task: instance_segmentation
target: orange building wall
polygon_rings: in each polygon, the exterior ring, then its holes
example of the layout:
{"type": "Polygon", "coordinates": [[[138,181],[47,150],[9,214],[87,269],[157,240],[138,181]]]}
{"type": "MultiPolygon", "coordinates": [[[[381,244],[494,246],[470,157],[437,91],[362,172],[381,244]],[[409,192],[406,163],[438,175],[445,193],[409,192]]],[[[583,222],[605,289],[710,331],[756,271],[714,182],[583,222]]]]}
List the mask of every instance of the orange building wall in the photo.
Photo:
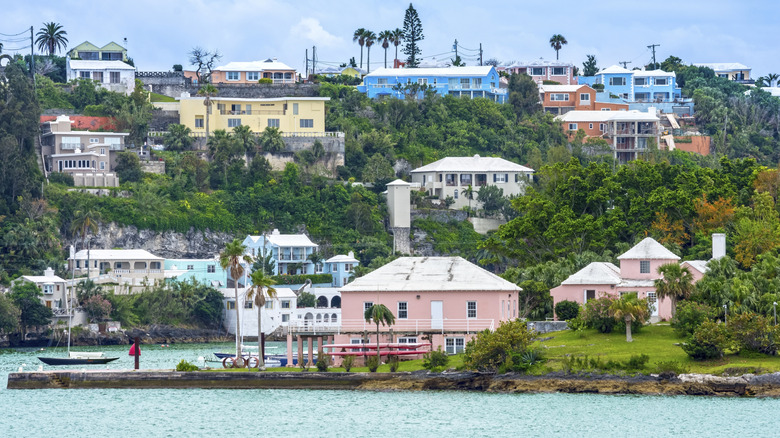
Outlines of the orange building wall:
{"type": "MultiPolygon", "coordinates": [[[[98,130],[111,132],[116,131],[115,120],[110,117],[73,116],[69,116],[72,123],[70,128],[74,131],[96,131],[98,130]]],[[[48,116],[42,115],[40,118],[40,123],[51,122],[55,121],[57,116],[48,116]]]]}
{"type": "Polygon", "coordinates": [[[711,141],[711,137],[707,136],[689,136],[687,137],[675,137],[675,145],[676,149],[687,152],[697,153],[705,156],[710,154],[711,141]],[[682,143],[677,141],[681,138],[691,139],[692,143],[682,143]]]}

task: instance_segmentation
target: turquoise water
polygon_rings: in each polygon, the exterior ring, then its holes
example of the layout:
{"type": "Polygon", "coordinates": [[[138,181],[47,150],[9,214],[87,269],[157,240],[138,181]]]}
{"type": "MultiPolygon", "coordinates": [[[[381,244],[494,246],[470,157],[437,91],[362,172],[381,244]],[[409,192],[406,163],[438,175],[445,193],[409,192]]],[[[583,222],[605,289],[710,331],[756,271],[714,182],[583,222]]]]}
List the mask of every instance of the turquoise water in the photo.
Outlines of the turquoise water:
{"type": "MultiPolygon", "coordinates": [[[[568,394],[496,394],[453,392],[385,392],[274,390],[6,390],[7,372],[16,371],[23,362],[28,370],[39,368],[34,350],[0,350],[0,437],[70,437],[97,436],[124,437],[239,436],[417,437],[576,436],[742,436],[747,435],[774,436],[780,423],[780,400],[689,397],[576,395],[568,394]]],[[[169,347],[145,346],[142,350],[142,368],[171,369],[181,358],[193,361],[214,351],[229,350],[233,344],[194,344],[169,347]]],[[[132,368],[132,358],[127,355],[127,346],[92,348],[122,356],[111,368],[132,368]]]]}

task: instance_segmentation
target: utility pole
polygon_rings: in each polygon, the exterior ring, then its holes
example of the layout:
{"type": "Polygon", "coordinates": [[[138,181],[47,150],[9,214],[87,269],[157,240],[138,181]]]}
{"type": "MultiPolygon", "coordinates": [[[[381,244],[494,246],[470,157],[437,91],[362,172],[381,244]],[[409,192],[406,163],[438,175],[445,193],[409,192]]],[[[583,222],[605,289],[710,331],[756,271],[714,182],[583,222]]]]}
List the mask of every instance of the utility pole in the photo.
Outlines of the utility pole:
{"type": "Polygon", "coordinates": [[[631,63],[633,61],[619,61],[618,63],[623,65],[623,68],[627,69],[627,64],[631,63]]]}
{"type": "Polygon", "coordinates": [[[312,75],[314,75],[316,71],[316,46],[313,46],[312,57],[312,75]]]}
{"type": "Polygon", "coordinates": [[[35,90],[36,86],[35,69],[34,48],[33,30],[33,26],[30,27],[31,49],[31,55],[30,66],[33,85],[33,89],[35,90]]]}
{"type": "Polygon", "coordinates": [[[652,49],[653,66],[655,67],[656,65],[656,57],[655,48],[661,45],[659,44],[652,44],[647,46],[647,47],[652,49]]]}
{"type": "Polygon", "coordinates": [[[453,45],[453,49],[455,52],[455,57],[457,60],[458,56],[458,43],[456,38],[453,45]]]}
{"type": "Polygon", "coordinates": [[[484,65],[483,64],[483,55],[482,44],[481,42],[479,46],[480,66],[484,65]]]}
{"type": "Polygon", "coordinates": [[[305,52],[305,56],[306,70],[305,68],[306,75],[306,79],[308,79],[309,73],[309,64],[308,49],[306,49],[305,52]]]}

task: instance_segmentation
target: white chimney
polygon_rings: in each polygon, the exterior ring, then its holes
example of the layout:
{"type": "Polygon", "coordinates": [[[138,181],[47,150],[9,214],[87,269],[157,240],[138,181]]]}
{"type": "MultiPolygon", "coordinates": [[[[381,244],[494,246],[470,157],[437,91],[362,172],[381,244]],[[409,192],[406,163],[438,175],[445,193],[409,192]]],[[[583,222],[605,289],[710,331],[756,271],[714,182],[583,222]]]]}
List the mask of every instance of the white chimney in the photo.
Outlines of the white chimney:
{"type": "Polygon", "coordinates": [[[726,255],[726,235],[723,233],[713,233],[712,236],[712,259],[718,260],[726,255]]]}
{"type": "Polygon", "coordinates": [[[44,276],[47,277],[54,277],[54,271],[53,269],[49,267],[44,272],[44,276]]]}

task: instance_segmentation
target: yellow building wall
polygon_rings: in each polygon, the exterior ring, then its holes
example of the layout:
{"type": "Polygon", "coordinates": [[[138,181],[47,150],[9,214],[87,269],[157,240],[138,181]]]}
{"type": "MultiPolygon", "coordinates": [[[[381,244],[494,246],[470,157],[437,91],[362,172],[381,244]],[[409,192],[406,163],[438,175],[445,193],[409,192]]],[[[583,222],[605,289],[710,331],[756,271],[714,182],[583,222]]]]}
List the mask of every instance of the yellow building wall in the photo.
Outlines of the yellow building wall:
{"type": "MultiPolygon", "coordinates": [[[[229,119],[240,119],[242,125],[249,126],[252,132],[261,133],[269,124],[269,119],[278,119],[280,131],[288,133],[316,133],[325,131],[325,100],[288,99],[284,100],[244,100],[224,98],[225,99],[212,99],[212,106],[209,118],[209,133],[219,129],[231,131],[229,119]],[[300,125],[302,120],[312,120],[311,127],[300,125]],[[247,112],[247,105],[251,105],[251,109],[247,112]]],[[[203,98],[181,99],[180,106],[180,124],[184,125],[191,129],[193,133],[205,133],[205,123],[206,109],[203,98]],[[199,117],[203,119],[203,127],[196,127],[196,121],[199,117]]]]}

